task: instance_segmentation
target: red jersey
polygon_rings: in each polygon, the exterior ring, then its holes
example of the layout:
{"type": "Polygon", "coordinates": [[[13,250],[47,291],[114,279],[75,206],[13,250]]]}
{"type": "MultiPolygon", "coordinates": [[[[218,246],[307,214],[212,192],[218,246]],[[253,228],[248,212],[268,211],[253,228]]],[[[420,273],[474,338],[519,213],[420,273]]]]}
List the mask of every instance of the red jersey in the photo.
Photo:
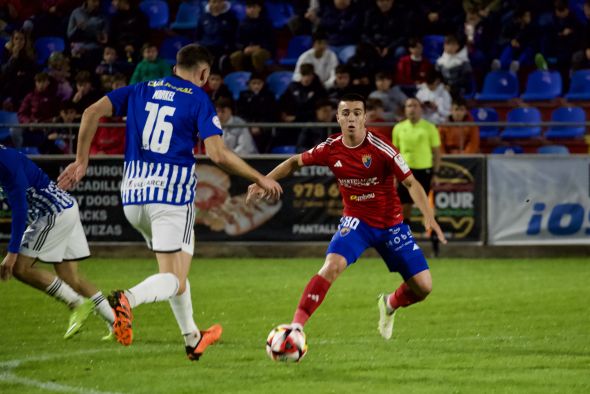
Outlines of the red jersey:
{"type": "Polygon", "coordinates": [[[366,137],[360,145],[351,148],[344,145],[341,134],[332,135],[327,140],[302,154],[302,160],[305,165],[315,165],[328,166],[335,175],[337,179],[344,206],[343,215],[359,218],[372,227],[381,228],[387,228],[403,222],[402,208],[394,184],[394,176],[401,182],[412,174],[410,169],[397,149],[393,145],[367,130],[366,137]]]}

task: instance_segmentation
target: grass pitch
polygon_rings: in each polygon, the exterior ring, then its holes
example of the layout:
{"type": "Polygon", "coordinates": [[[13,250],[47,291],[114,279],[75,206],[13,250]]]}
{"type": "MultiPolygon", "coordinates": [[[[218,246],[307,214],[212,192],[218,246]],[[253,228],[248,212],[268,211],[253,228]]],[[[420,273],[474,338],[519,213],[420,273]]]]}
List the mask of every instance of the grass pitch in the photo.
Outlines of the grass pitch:
{"type": "MultiPolygon", "coordinates": [[[[400,311],[396,318],[394,339],[386,343],[377,332],[376,294],[393,290],[400,284],[400,276],[389,274],[383,263],[375,259],[363,259],[347,270],[333,286],[323,304],[305,327],[310,351],[300,364],[280,364],[267,359],[264,348],[267,333],[276,325],[289,322],[305,283],[321,267],[322,259],[284,259],[262,260],[196,259],[190,275],[196,322],[203,329],[217,321],[225,327],[221,343],[208,349],[199,362],[191,363],[186,359],[179,330],[167,303],[142,305],[134,311],[135,343],[129,348],[99,341],[107,330],[99,318],[91,317],[83,331],[69,342],[62,339],[69,313],[63,305],[16,281],[0,284],[0,393],[38,393],[59,392],[90,393],[478,393],[482,392],[547,393],[590,393],[590,262],[586,259],[516,260],[436,260],[431,262],[435,289],[427,301],[400,311]]],[[[103,290],[129,287],[156,271],[155,260],[107,260],[84,261],[81,270],[103,290]]]]}

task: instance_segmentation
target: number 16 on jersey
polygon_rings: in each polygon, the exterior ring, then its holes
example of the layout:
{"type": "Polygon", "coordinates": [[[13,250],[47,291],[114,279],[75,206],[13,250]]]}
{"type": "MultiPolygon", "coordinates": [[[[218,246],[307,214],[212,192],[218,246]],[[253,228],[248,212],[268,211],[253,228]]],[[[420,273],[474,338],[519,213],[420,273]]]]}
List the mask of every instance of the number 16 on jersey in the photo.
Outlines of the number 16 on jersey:
{"type": "Polygon", "coordinates": [[[146,102],[145,110],[149,113],[142,134],[142,149],[151,151],[157,153],[164,154],[168,152],[173,131],[173,126],[171,122],[166,121],[166,117],[174,115],[176,108],[164,105],[160,107],[158,103],[146,102]]]}

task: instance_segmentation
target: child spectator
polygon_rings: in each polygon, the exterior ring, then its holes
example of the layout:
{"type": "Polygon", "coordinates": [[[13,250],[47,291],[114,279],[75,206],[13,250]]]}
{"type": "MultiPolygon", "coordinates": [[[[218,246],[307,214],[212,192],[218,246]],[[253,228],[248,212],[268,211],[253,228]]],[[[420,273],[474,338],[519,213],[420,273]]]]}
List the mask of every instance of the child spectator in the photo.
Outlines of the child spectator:
{"type": "Polygon", "coordinates": [[[327,97],[327,93],[314,71],[314,66],[311,64],[303,64],[301,67],[301,80],[297,82],[295,81],[291,82],[281,99],[286,101],[295,108],[296,114],[296,120],[302,122],[308,122],[313,120],[316,100],[327,97]]]}
{"type": "Polygon", "coordinates": [[[215,102],[216,111],[218,115],[223,131],[223,138],[225,145],[239,155],[257,154],[258,150],[251,134],[247,127],[226,127],[229,126],[243,125],[246,123],[243,119],[236,115],[233,115],[233,104],[230,98],[222,97],[215,102]]]}
{"type": "MultiPolygon", "coordinates": [[[[274,94],[269,91],[265,86],[265,80],[264,75],[253,73],[248,83],[248,89],[240,93],[239,99],[237,105],[237,114],[248,122],[271,122],[276,121],[277,105],[274,94]]],[[[258,127],[252,127],[251,132],[256,142],[259,151],[264,151],[270,140],[270,136],[271,130],[258,127]]]]}
{"type": "MultiPolygon", "coordinates": [[[[313,147],[326,140],[327,137],[332,134],[338,132],[338,130],[327,127],[307,127],[302,130],[297,139],[296,146],[297,152],[303,152],[313,147]]],[[[334,107],[329,99],[318,99],[315,105],[315,118],[312,122],[323,123],[330,123],[334,122],[334,107]]],[[[295,130],[291,129],[289,130],[294,134],[295,130]]]]}
{"type": "MultiPolygon", "coordinates": [[[[48,150],[52,153],[60,154],[71,153],[71,147],[75,147],[76,145],[77,132],[78,128],[74,128],[68,127],[69,128],[51,129],[48,131],[47,140],[43,150],[48,150]],[[58,131],[64,131],[60,134],[58,131]],[[67,130],[67,134],[63,133],[67,130]]],[[[60,103],[60,108],[59,115],[53,119],[53,123],[66,124],[78,123],[77,122],[81,114],[77,114],[74,102],[67,100],[60,103]]]]}
{"type": "Polygon", "coordinates": [[[467,109],[466,103],[463,98],[456,98],[453,103],[448,123],[440,127],[441,153],[454,154],[474,154],[479,152],[480,137],[479,136],[479,130],[477,126],[456,126],[451,123],[456,122],[474,122],[467,109]]]}
{"type": "Polygon", "coordinates": [[[384,118],[384,111],[383,104],[381,100],[377,98],[369,98],[366,102],[366,114],[367,118],[366,122],[368,126],[369,131],[373,132],[380,137],[387,141],[392,141],[392,126],[386,126],[370,125],[387,122],[384,118]]]}
{"type": "Polygon", "coordinates": [[[460,43],[456,36],[452,35],[446,35],[444,43],[444,51],[441,57],[437,60],[436,67],[441,73],[445,83],[449,86],[452,94],[462,95],[472,90],[472,71],[467,52],[467,47],[461,47],[460,43]]]}
{"type": "MultiPolygon", "coordinates": [[[[196,32],[196,39],[199,44],[207,47],[218,61],[223,55],[233,52],[238,22],[234,14],[231,10],[231,5],[229,1],[219,0],[209,0],[204,12],[200,16],[196,32]]],[[[267,32],[267,34],[272,34],[272,32],[267,32]]]]}
{"type": "Polygon", "coordinates": [[[71,44],[71,50],[72,56],[78,58],[86,65],[93,65],[92,70],[99,61],[101,46],[107,43],[108,37],[108,23],[104,15],[101,14],[100,5],[100,0],[86,0],[83,5],[77,8],[71,13],[67,30],[67,36],[71,44]]]}
{"type": "Polygon", "coordinates": [[[397,67],[397,84],[404,86],[414,86],[423,82],[424,82],[428,73],[432,69],[432,65],[423,55],[423,46],[420,40],[416,38],[410,38],[408,45],[409,54],[402,57],[399,61],[397,67]]]}
{"type": "Polygon", "coordinates": [[[115,7],[115,11],[110,20],[110,28],[109,37],[111,42],[120,53],[127,52],[141,47],[150,33],[149,24],[147,17],[138,7],[139,1],[125,0],[116,0],[111,3],[115,7]]]}
{"type": "Polygon", "coordinates": [[[236,43],[238,50],[232,53],[230,57],[231,64],[235,70],[253,70],[256,72],[263,72],[266,66],[266,63],[272,56],[274,49],[272,26],[266,17],[261,16],[263,4],[263,0],[247,0],[245,8],[246,18],[238,24],[236,43]]]}
{"type": "Polygon", "coordinates": [[[404,116],[404,108],[407,97],[401,89],[397,86],[392,86],[392,77],[390,74],[383,72],[378,72],[375,77],[375,82],[376,90],[369,94],[369,99],[380,99],[382,108],[384,111],[382,115],[385,120],[401,120],[404,116]]]}
{"type": "Polygon", "coordinates": [[[329,45],[335,48],[337,54],[348,47],[356,45],[359,39],[362,29],[362,15],[357,8],[350,0],[333,0],[332,2],[326,1],[320,5],[319,20],[319,29],[326,32],[329,45]]]}
{"type": "Polygon", "coordinates": [[[564,0],[555,0],[554,5],[554,12],[552,25],[548,33],[548,45],[547,56],[555,59],[555,63],[557,68],[561,73],[566,82],[569,69],[572,55],[578,47],[579,48],[582,30],[581,24],[573,14],[568,7],[568,2],[564,0]]]}
{"type": "Polygon", "coordinates": [[[313,44],[312,48],[302,53],[299,57],[296,64],[293,76],[293,81],[301,81],[301,65],[307,63],[313,65],[317,76],[325,87],[328,88],[333,86],[335,78],[335,70],[339,63],[336,54],[329,48],[326,34],[320,31],[313,34],[313,44]]]}
{"type": "Polygon", "coordinates": [[[442,83],[440,73],[433,70],[429,74],[425,83],[419,85],[419,88],[416,97],[421,103],[424,110],[423,117],[430,122],[435,124],[439,124],[445,121],[448,117],[450,113],[452,100],[451,96],[442,83]]]}
{"type": "Polygon", "coordinates": [[[207,82],[206,90],[212,102],[217,102],[218,99],[223,97],[232,99],[232,94],[229,89],[224,83],[222,76],[218,69],[212,68],[209,76],[207,82]]]}
{"type": "Polygon", "coordinates": [[[134,84],[140,82],[155,80],[165,77],[171,74],[170,64],[158,57],[158,49],[153,43],[146,43],[142,48],[143,59],[136,67],[129,84],[134,84]]]}
{"type": "Polygon", "coordinates": [[[95,72],[100,78],[102,92],[107,92],[113,89],[111,87],[114,75],[126,72],[128,68],[127,65],[117,60],[117,54],[116,49],[112,46],[106,46],[103,51],[103,59],[96,69],[95,72]]]}
{"type": "Polygon", "coordinates": [[[48,68],[44,71],[49,74],[53,82],[56,86],[56,93],[62,102],[71,99],[73,92],[73,88],[69,80],[71,75],[69,58],[60,52],[52,52],[48,59],[48,68]]]}
{"type": "Polygon", "coordinates": [[[35,61],[34,54],[30,41],[23,31],[15,30],[12,34],[9,40],[2,49],[2,58],[5,64],[2,64],[0,80],[0,97],[3,110],[14,112],[18,110],[26,94],[32,90],[34,86],[33,80],[37,66],[35,61]]]}
{"type": "Polygon", "coordinates": [[[496,70],[501,68],[508,69],[513,73],[517,73],[521,64],[532,63],[534,49],[533,48],[537,33],[532,23],[532,15],[529,9],[523,8],[519,8],[514,13],[510,22],[506,24],[502,30],[501,37],[501,41],[505,46],[500,56],[500,59],[495,59],[492,64],[492,70],[496,70]]]}
{"type": "Polygon", "coordinates": [[[79,71],[75,78],[76,84],[76,92],[72,98],[72,101],[76,107],[76,111],[81,115],[84,111],[84,110],[96,101],[101,98],[101,93],[94,89],[90,72],[86,71],[79,71]]]}
{"type": "Polygon", "coordinates": [[[340,97],[348,93],[352,93],[353,89],[351,85],[351,78],[350,69],[345,65],[338,65],[335,70],[335,77],[333,86],[328,89],[327,93],[330,100],[335,106],[338,104],[340,97]]]}

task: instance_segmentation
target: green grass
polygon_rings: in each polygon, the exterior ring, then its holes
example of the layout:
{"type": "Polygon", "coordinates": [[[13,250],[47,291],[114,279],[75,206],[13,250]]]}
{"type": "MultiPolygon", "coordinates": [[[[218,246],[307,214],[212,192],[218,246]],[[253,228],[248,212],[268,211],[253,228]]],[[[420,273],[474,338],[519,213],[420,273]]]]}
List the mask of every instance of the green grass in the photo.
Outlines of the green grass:
{"type": "MultiPolygon", "coordinates": [[[[135,343],[129,348],[99,341],[106,329],[100,319],[92,317],[83,331],[69,342],[62,339],[69,313],[64,306],[13,280],[0,285],[0,393],[15,393],[79,392],[180,393],[381,393],[586,393],[590,392],[590,263],[587,259],[517,260],[433,260],[434,291],[426,301],[399,312],[393,340],[385,343],[377,332],[376,294],[396,289],[401,279],[390,274],[378,259],[364,259],[348,270],[332,287],[325,301],[306,326],[309,352],[300,364],[277,364],[266,357],[264,346],[266,335],[276,325],[289,322],[304,285],[321,266],[321,259],[232,260],[224,259],[198,259],[193,262],[191,281],[196,321],[202,329],[217,321],[225,327],[222,342],[208,350],[197,364],[185,359],[182,339],[167,303],[144,305],[135,310],[135,343]]],[[[83,262],[82,272],[104,290],[131,286],[155,271],[155,261],[110,259],[83,262]]]]}

